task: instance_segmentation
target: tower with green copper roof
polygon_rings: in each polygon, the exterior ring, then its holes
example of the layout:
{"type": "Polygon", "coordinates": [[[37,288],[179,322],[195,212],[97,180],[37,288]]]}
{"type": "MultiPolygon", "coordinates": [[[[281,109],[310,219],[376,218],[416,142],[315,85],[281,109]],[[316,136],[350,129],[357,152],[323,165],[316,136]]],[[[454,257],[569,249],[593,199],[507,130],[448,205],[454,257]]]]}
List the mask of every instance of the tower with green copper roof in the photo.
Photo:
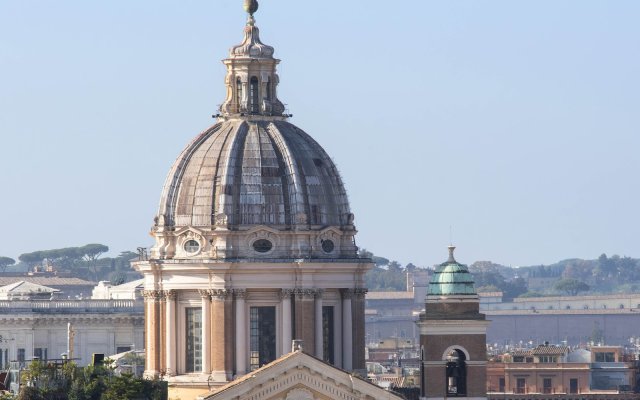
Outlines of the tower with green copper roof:
{"type": "Polygon", "coordinates": [[[429,284],[428,295],[435,296],[466,295],[476,295],[474,284],[474,280],[466,265],[458,263],[454,257],[455,246],[449,245],[449,257],[447,261],[439,265],[433,275],[429,284]]]}
{"type": "Polygon", "coordinates": [[[454,397],[458,399],[486,399],[486,331],[489,323],[479,309],[479,299],[474,286],[474,280],[466,265],[457,262],[454,256],[455,246],[449,246],[449,258],[437,267],[431,279],[425,301],[425,308],[417,324],[420,330],[421,354],[421,398],[431,400],[454,397]]]}

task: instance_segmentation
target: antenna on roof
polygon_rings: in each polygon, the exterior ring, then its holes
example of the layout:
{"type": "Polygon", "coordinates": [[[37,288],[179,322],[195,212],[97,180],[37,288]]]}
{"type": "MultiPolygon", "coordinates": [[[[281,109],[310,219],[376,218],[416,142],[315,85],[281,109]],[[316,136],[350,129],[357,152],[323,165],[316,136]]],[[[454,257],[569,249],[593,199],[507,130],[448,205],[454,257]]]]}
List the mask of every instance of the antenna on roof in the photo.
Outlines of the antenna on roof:
{"type": "Polygon", "coordinates": [[[448,244],[453,245],[452,234],[452,225],[450,225],[449,230],[450,231],[449,234],[449,240],[450,238],[449,242],[451,242],[448,244]]]}

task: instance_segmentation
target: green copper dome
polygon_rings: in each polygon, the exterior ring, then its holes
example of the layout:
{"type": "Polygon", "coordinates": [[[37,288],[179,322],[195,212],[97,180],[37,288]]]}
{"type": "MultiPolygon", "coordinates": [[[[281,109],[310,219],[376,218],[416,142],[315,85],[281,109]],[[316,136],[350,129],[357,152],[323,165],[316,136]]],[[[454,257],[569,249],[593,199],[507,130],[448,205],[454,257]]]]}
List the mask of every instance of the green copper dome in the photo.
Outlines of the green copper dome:
{"type": "Polygon", "coordinates": [[[461,264],[456,261],[453,254],[455,247],[449,245],[449,258],[446,262],[439,265],[433,275],[429,284],[428,295],[442,296],[453,295],[475,295],[474,280],[472,275],[468,270],[466,265],[461,264]]]}

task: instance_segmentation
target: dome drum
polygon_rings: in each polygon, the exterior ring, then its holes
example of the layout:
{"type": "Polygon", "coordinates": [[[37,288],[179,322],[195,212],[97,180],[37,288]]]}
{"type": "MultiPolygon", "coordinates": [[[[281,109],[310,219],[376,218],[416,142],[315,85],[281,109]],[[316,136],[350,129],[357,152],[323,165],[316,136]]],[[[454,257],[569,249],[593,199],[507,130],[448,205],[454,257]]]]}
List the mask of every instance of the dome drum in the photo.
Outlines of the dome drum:
{"type": "Polygon", "coordinates": [[[246,259],[267,260],[280,259],[347,259],[356,258],[357,248],[354,243],[353,233],[346,234],[331,228],[319,232],[315,231],[298,232],[288,231],[278,231],[262,225],[246,231],[222,231],[218,230],[204,231],[192,227],[188,227],[175,231],[166,231],[156,234],[156,244],[151,250],[150,255],[152,259],[172,259],[176,258],[229,260],[246,259]]]}

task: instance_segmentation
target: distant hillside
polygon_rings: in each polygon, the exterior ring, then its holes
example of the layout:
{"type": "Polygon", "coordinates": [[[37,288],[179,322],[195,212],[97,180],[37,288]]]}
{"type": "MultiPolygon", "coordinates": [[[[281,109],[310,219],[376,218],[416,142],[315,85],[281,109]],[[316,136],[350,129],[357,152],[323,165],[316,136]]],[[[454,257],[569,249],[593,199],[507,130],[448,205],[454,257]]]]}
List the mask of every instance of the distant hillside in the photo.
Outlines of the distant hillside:
{"type": "MultiPolygon", "coordinates": [[[[550,265],[537,265],[514,268],[487,261],[477,261],[468,266],[473,274],[478,291],[502,291],[506,300],[517,297],[527,297],[557,295],[626,293],[640,293],[640,259],[615,255],[608,257],[605,253],[596,259],[586,260],[576,258],[566,259],[550,265]]],[[[431,269],[417,267],[410,262],[404,267],[398,262],[374,254],[363,248],[361,255],[371,257],[377,266],[366,275],[367,283],[370,290],[406,290],[406,273],[419,269],[431,269]]]]}

